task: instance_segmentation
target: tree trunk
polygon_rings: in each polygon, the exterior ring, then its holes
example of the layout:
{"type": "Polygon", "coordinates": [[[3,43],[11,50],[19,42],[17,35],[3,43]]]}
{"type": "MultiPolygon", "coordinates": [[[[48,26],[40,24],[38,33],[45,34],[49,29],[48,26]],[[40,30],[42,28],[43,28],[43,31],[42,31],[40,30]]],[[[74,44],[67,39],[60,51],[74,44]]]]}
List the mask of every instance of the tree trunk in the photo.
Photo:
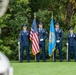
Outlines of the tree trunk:
{"type": "Polygon", "coordinates": [[[73,11],[72,7],[73,8],[71,1],[70,3],[69,0],[67,2],[67,9],[66,22],[66,26],[67,24],[69,28],[70,24],[71,18],[73,11]]]}

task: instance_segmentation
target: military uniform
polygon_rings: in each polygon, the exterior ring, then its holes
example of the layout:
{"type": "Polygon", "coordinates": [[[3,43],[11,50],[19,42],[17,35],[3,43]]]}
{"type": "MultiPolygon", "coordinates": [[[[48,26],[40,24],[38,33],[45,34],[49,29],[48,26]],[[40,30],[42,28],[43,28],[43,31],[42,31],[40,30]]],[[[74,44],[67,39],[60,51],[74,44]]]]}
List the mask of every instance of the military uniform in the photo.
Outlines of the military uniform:
{"type": "MultiPolygon", "coordinates": [[[[20,62],[24,61],[23,60],[23,56],[24,48],[26,49],[26,58],[28,62],[30,61],[29,48],[29,39],[30,33],[27,29],[26,31],[22,30],[20,33],[20,35],[18,41],[19,43],[20,41],[20,62]]],[[[25,25],[24,24],[24,26],[25,26],[25,25]]]]}
{"type": "MultiPolygon", "coordinates": [[[[56,40],[56,49],[58,48],[59,52],[60,61],[62,61],[62,41],[63,33],[62,29],[58,28],[55,28],[55,32],[56,40]]],[[[56,51],[55,49],[54,54],[54,61],[56,61],[56,51]]],[[[59,23],[58,22],[58,24],[59,24],[59,23]]]]}
{"type": "MultiPolygon", "coordinates": [[[[46,61],[46,57],[45,50],[45,41],[48,35],[46,31],[46,29],[41,28],[43,29],[38,28],[38,35],[39,41],[39,45],[42,49],[42,53],[43,61],[46,61]]],[[[39,52],[36,56],[36,60],[39,61],[40,59],[40,54],[39,52]]],[[[42,23],[41,22],[41,24],[42,24],[42,23]]]]}
{"type": "Polygon", "coordinates": [[[73,34],[69,33],[67,36],[67,40],[68,48],[68,60],[69,62],[71,57],[69,56],[71,56],[71,52],[74,52],[75,58],[75,62],[76,60],[76,34],[74,32],[73,34]]]}

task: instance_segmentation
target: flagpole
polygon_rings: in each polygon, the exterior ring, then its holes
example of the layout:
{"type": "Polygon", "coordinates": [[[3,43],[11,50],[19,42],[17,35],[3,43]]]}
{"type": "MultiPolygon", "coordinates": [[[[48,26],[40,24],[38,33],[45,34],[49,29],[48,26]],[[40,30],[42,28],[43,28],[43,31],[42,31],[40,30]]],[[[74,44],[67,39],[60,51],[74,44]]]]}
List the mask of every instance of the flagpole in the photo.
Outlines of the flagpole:
{"type": "Polygon", "coordinates": [[[52,18],[53,16],[53,11],[52,13],[52,18]]]}
{"type": "MultiPolygon", "coordinates": [[[[54,51],[53,53],[53,62],[54,60],[54,51]]],[[[53,11],[52,13],[52,19],[53,17],[53,11]]]]}
{"type": "MultiPolygon", "coordinates": [[[[36,13],[34,13],[34,18],[36,18],[36,13]]],[[[35,62],[36,60],[36,54],[35,56],[35,62]]]]}

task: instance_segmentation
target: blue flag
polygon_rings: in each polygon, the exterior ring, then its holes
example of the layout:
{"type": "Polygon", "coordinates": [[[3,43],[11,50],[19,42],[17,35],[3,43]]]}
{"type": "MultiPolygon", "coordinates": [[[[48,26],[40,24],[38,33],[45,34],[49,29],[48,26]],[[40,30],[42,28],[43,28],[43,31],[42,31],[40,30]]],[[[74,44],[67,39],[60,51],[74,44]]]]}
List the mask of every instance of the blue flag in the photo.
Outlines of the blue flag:
{"type": "Polygon", "coordinates": [[[48,52],[49,50],[49,55],[52,55],[52,52],[54,52],[56,44],[56,40],[55,33],[54,22],[54,18],[52,17],[50,25],[50,29],[49,40],[49,47],[48,52]]]}

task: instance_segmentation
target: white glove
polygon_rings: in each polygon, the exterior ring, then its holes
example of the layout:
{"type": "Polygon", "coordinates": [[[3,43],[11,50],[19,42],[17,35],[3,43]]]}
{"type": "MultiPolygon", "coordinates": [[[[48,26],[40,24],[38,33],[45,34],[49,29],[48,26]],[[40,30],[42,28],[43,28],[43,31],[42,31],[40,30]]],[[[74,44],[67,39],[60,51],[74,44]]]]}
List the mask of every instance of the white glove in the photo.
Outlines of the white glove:
{"type": "Polygon", "coordinates": [[[55,41],[58,43],[61,41],[59,40],[55,41]]]}
{"type": "Polygon", "coordinates": [[[65,44],[68,46],[68,43],[65,44]]]}
{"type": "Polygon", "coordinates": [[[40,41],[43,41],[43,39],[40,39],[40,41]]]}
{"type": "Polygon", "coordinates": [[[20,45],[20,42],[18,42],[18,45],[20,45]]]}

